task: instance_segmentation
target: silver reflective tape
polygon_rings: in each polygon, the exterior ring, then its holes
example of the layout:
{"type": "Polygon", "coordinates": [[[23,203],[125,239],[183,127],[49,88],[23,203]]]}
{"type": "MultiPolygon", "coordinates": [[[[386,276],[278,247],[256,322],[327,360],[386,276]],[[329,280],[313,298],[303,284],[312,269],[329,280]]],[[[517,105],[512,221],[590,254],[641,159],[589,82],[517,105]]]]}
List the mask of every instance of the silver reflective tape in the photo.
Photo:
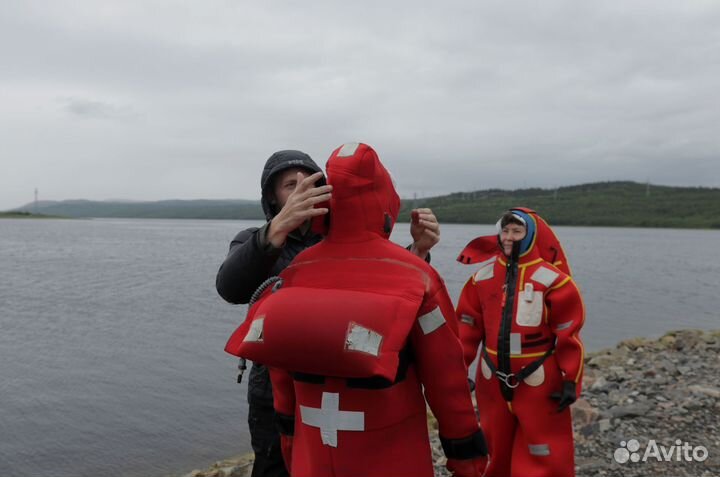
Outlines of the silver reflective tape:
{"type": "Polygon", "coordinates": [[[382,342],[382,335],[355,323],[350,323],[350,329],[346,338],[345,349],[367,353],[375,356],[379,356],[380,347],[382,342]]]}
{"type": "Polygon", "coordinates": [[[544,311],[544,307],[543,292],[535,291],[533,299],[531,301],[519,300],[517,307],[516,319],[516,323],[521,326],[537,326],[541,325],[544,311]]]}
{"type": "Polygon", "coordinates": [[[246,336],[243,341],[246,342],[259,342],[263,341],[264,316],[260,316],[262,317],[257,318],[251,323],[250,328],[246,336]]]}
{"type": "Polygon", "coordinates": [[[555,330],[557,331],[561,331],[570,328],[574,322],[574,320],[570,320],[570,321],[558,324],[555,330]]]}
{"type": "Polygon", "coordinates": [[[323,392],[320,409],[300,405],[301,421],[308,426],[319,428],[323,445],[334,447],[338,447],[337,436],[338,431],[365,431],[364,412],[346,411],[339,411],[339,393],[329,393],[323,392]]]}
{"type": "Polygon", "coordinates": [[[534,456],[549,456],[550,454],[550,449],[548,444],[545,444],[533,445],[532,444],[528,446],[530,454],[534,456]]]}
{"type": "Polygon", "coordinates": [[[526,302],[532,302],[534,297],[534,287],[532,283],[526,283],[525,286],[523,293],[523,297],[526,302]]]}
{"type": "Polygon", "coordinates": [[[471,326],[473,326],[475,325],[475,321],[473,317],[469,315],[465,314],[462,314],[461,317],[461,322],[467,324],[471,326]]]}
{"type": "Polygon", "coordinates": [[[542,385],[545,379],[544,366],[540,364],[539,368],[532,373],[525,379],[525,383],[531,386],[537,386],[542,385]]]}
{"type": "Polygon", "coordinates": [[[484,261],[478,263],[477,266],[480,268],[482,268],[490,264],[494,264],[497,259],[497,257],[491,257],[491,258],[484,261]]]}
{"type": "Polygon", "coordinates": [[[445,323],[445,319],[440,310],[439,307],[437,307],[428,313],[419,317],[418,320],[420,326],[424,334],[427,335],[431,333],[437,329],[445,323]]]}
{"type": "Polygon", "coordinates": [[[541,267],[537,270],[536,270],[530,278],[535,281],[547,287],[551,285],[559,275],[558,273],[552,270],[545,267],[541,267]]]}
{"type": "Polygon", "coordinates": [[[510,333],[510,353],[516,355],[522,354],[521,343],[521,333],[510,333]]]}
{"type": "Polygon", "coordinates": [[[345,143],[340,149],[337,155],[337,157],[349,157],[354,155],[357,150],[359,146],[359,143],[345,143]]]}
{"type": "Polygon", "coordinates": [[[474,279],[476,282],[493,278],[494,274],[494,265],[490,264],[483,267],[478,270],[474,276],[474,279]]]}

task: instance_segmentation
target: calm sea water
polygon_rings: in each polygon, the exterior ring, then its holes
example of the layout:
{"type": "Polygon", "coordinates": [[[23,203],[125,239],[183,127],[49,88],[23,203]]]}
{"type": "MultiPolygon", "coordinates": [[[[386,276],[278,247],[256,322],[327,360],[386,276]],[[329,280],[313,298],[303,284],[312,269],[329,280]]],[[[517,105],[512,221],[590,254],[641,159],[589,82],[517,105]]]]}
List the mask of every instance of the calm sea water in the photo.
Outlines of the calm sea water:
{"type": "MultiPolygon", "coordinates": [[[[235,233],[256,223],[237,221],[119,220],[0,220],[0,473],[5,476],[154,476],[179,475],[217,460],[248,451],[246,387],[235,383],[235,359],[223,353],[224,342],[244,316],[245,308],[224,303],[214,289],[215,274],[235,233]]],[[[631,336],[655,336],[676,328],[717,328],[720,324],[716,295],[720,282],[719,231],[558,227],[556,231],[563,242],[586,301],[587,321],[583,335],[588,349],[599,349],[631,336]]],[[[453,300],[474,268],[453,261],[464,244],[476,235],[492,233],[492,226],[442,225],[442,242],[433,251],[433,263],[445,278],[453,300]]],[[[401,244],[409,243],[408,224],[399,224],[393,238],[401,244]]]]}

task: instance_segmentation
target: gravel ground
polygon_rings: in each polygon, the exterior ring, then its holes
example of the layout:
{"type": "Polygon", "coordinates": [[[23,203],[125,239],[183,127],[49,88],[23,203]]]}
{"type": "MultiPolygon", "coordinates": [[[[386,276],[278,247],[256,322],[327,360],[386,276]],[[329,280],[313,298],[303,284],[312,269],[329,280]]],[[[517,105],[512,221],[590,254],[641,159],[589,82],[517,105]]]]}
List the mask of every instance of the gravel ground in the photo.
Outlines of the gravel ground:
{"type": "MultiPolygon", "coordinates": [[[[634,339],[621,342],[615,348],[589,354],[586,359],[583,396],[573,406],[577,476],[582,477],[606,476],[610,477],[669,476],[720,477],[720,335],[720,331],[710,332],[684,330],[669,333],[657,340],[634,339]]],[[[245,477],[250,475],[252,456],[244,456],[216,463],[210,469],[193,471],[185,477],[245,477]]],[[[436,476],[448,476],[434,420],[429,414],[429,421],[436,476]]]]}

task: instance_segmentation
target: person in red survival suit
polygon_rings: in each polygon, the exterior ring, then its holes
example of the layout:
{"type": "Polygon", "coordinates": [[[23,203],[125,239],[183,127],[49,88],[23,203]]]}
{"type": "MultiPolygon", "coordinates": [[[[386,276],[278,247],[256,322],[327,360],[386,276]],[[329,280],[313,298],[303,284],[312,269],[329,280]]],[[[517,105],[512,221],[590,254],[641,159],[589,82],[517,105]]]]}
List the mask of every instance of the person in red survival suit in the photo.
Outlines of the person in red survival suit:
{"type": "Polygon", "coordinates": [[[476,359],[480,342],[482,346],[476,379],[476,394],[482,427],[486,432],[490,457],[487,475],[495,477],[553,477],[574,476],[574,448],[570,406],[580,394],[583,369],[583,346],[579,334],[584,321],[584,306],[560,243],[546,222],[533,211],[525,208],[513,208],[498,221],[498,235],[478,238],[469,243],[457,259],[462,263],[480,266],[462,289],[457,311],[465,361],[468,366],[476,359]]]}
{"type": "Polygon", "coordinates": [[[437,419],[448,468],[457,476],[481,476],[487,463],[485,441],[474,412],[453,307],[441,277],[428,263],[388,240],[401,205],[390,176],[371,147],[353,142],[335,150],[327,163],[328,182],[334,187],[327,220],[321,226],[326,237],[322,242],[302,252],[280,276],[280,280],[250,308],[246,320],[228,341],[225,351],[270,365],[275,402],[288,467],[292,476],[434,476],[423,393],[437,419]]]}

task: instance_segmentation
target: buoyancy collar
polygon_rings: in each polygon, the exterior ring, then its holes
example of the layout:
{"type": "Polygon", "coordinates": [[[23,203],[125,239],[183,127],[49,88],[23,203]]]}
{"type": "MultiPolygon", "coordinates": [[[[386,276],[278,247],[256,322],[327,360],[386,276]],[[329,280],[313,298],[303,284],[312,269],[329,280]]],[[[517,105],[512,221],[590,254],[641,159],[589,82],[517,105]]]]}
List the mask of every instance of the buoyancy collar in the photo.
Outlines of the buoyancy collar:
{"type": "MultiPolygon", "coordinates": [[[[567,275],[572,275],[565,253],[556,235],[549,225],[534,210],[523,207],[513,207],[509,211],[528,217],[535,229],[534,235],[527,245],[527,249],[519,251],[519,260],[520,264],[540,258],[553,265],[567,275]]],[[[499,240],[499,230],[496,234],[478,237],[469,242],[457,257],[458,261],[463,264],[472,264],[484,261],[494,256],[504,256],[499,240]]]]}

